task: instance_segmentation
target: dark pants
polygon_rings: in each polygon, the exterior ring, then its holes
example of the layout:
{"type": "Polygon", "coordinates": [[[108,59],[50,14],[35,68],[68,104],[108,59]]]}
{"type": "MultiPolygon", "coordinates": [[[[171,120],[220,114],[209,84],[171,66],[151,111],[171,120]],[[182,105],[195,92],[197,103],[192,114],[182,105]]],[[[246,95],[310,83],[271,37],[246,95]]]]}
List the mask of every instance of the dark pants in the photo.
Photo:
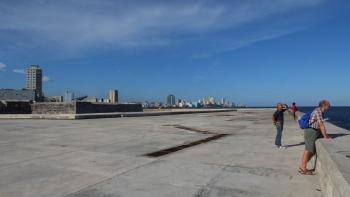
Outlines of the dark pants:
{"type": "Polygon", "coordinates": [[[283,123],[277,122],[276,126],[277,132],[275,140],[275,144],[276,146],[280,146],[282,145],[281,141],[282,137],[283,125],[283,123]]]}

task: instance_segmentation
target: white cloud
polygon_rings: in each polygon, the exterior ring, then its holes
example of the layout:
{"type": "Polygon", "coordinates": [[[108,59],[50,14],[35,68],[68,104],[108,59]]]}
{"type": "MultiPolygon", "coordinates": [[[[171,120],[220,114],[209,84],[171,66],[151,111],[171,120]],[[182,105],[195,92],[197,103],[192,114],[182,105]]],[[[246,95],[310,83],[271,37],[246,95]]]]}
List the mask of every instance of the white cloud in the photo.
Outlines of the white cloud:
{"type": "Polygon", "coordinates": [[[209,58],[217,54],[223,53],[242,48],[251,46],[255,43],[273,39],[277,38],[300,31],[306,27],[296,27],[290,28],[286,30],[282,30],[273,32],[266,31],[268,32],[263,32],[255,33],[249,36],[245,36],[241,37],[238,41],[232,40],[224,40],[222,41],[228,43],[225,45],[223,44],[218,47],[215,48],[207,51],[203,53],[197,53],[193,55],[192,54],[192,58],[197,59],[202,59],[209,58]]]}
{"type": "Polygon", "coordinates": [[[13,69],[12,71],[16,73],[25,74],[25,69],[13,69]]]}
{"type": "Polygon", "coordinates": [[[47,76],[43,76],[42,81],[45,82],[51,81],[51,79],[47,76]]]}
{"type": "Polygon", "coordinates": [[[17,3],[5,2],[0,5],[0,35],[7,33],[14,43],[8,44],[15,48],[30,47],[34,48],[51,46],[70,51],[80,51],[94,47],[113,48],[138,47],[174,44],[179,39],[188,36],[209,34],[215,32],[232,28],[258,21],[280,13],[284,13],[299,9],[317,6],[325,0],[273,0],[263,1],[259,0],[231,1],[216,1],[212,0],[202,1],[135,1],[89,0],[64,0],[60,1],[32,1],[17,3]]]}
{"type": "Polygon", "coordinates": [[[6,65],[5,64],[0,62],[0,71],[3,71],[5,69],[6,65]]]}

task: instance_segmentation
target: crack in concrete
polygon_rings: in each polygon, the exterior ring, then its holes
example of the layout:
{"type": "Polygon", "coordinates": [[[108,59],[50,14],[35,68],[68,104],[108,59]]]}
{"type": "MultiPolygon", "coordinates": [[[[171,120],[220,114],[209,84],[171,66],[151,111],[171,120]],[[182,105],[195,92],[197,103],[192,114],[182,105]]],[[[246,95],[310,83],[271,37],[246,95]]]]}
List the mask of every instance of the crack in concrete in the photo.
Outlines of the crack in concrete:
{"type": "MultiPolygon", "coordinates": [[[[74,192],[68,194],[63,197],[76,197],[89,196],[86,194],[90,194],[90,191],[92,191],[92,194],[98,194],[97,196],[100,197],[117,197],[117,196],[109,194],[97,193],[99,190],[93,187],[97,186],[100,184],[104,183],[113,179],[116,177],[123,175],[138,169],[161,161],[157,160],[154,160],[135,167],[133,168],[117,174],[113,176],[99,181],[95,183],[84,187],[74,192]]],[[[91,195],[93,196],[95,195],[91,195]]]]}

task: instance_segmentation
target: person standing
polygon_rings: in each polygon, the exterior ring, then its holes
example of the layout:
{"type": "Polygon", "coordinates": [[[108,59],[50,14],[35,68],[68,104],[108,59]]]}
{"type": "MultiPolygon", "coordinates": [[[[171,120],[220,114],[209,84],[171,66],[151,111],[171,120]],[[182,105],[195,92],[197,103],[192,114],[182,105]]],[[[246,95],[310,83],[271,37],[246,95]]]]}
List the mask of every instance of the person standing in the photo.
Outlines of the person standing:
{"type": "Polygon", "coordinates": [[[279,103],[278,105],[277,103],[277,110],[274,112],[273,117],[273,122],[276,127],[277,132],[275,140],[275,144],[276,148],[281,149],[285,149],[285,148],[282,144],[281,139],[282,141],[282,134],[284,122],[284,112],[285,110],[283,104],[279,103]]]}
{"type": "Polygon", "coordinates": [[[322,100],[319,104],[319,107],[314,110],[311,114],[309,121],[309,123],[310,127],[304,130],[305,145],[305,149],[303,153],[301,164],[299,168],[299,172],[302,174],[307,175],[315,175],[314,170],[309,170],[307,169],[307,165],[311,158],[315,155],[316,151],[316,146],[315,144],[317,139],[321,138],[322,136],[326,139],[330,139],[331,138],[327,133],[326,126],[325,128],[324,120],[323,116],[325,112],[329,110],[330,106],[330,102],[326,100],[322,100]]]}
{"type": "Polygon", "coordinates": [[[296,120],[296,113],[298,110],[295,102],[293,102],[291,107],[291,111],[293,115],[294,120],[296,120]]]}

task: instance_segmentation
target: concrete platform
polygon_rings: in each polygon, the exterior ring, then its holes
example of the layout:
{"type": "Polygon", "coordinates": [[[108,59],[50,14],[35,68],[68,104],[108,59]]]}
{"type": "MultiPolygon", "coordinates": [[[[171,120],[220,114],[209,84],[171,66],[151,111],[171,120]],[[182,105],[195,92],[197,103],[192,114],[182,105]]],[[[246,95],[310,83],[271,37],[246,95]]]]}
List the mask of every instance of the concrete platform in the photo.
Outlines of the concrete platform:
{"type": "Polygon", "coordinates": [[[236,109],[228,109],[180,109],[158,110],[148,110],[144,112],[120,112],[98,113],[90,113],[78,114],[74,113],[66,114],[0,114],[0,120],[3,119],[39,119],[62,120],[86,119],[112,118],[131,117],[157,116],[185,114],[202,113],[223,112],[236,111],[236,109]]]}
{"type": "Polygon", "coordinates": [[[197,196],[205,197],[228,196],[264,196],[268,197],[295,196],[321,196],[321,189],[317,176],[300,176],[297,171],[303,147],[301,131],[297,127],[296,123],[287,117],[283,143],[290,147],[285,150],[276,150],[273,145],[276,130],[271,123],[272,110],[264,110],[247,110],[232,112],[224,112],[140,117],[80,120],[0,120],[0,197],[59,197],[63,196],[80,197],[116,197],[197,196]],[[230,134],[224,137],[189,147],[158,157],[148,157],[143,155],[157,151],[201,140],[219,134],[230,134]]]}

